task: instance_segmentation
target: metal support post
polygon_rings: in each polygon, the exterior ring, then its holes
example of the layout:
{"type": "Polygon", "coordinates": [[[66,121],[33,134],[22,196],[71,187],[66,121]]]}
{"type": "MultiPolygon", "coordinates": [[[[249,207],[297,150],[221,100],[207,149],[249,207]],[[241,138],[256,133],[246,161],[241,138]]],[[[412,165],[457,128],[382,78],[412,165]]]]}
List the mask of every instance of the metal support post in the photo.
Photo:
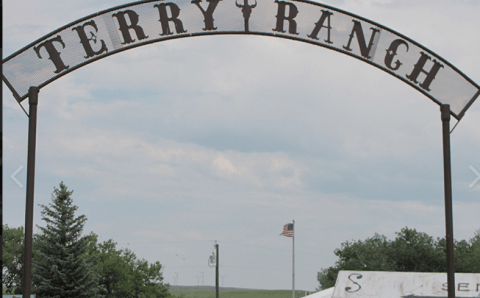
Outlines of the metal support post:
{"type": "Polygon", "coordinates": [[[443,147],[444,169],[444,181],[445,203],[446,236],[447,262],[447,274],[448,294],[448,298],[455,298],[455,272],[453,234],[452,186],[451,167],[450,137],[450,105],[446,104],[441,106],[442,131],[443,135],[443,147]]]}
{"type": "Polygon", "coordinates": [[[34,203],[34,191],[35,169],[36,136],[37,116],[38,95],[39,91],[39,87],[30,87],[29,92],[29,121],[28,144],[27,173],[26,190],[26,202],[25,225],[25,239],[24,262],[23,291],[23,297],[31,297],[31,289],[32,277],[31,273],[32,269],[32,257],[33,235],[33,225],[34,203]]]}
{"type": "Polygon", "coordinates": [[[219,298],[219,245],[217,244],[215,244],[216,250],[216,277],[215,281],[216,285],[216,298],[219,298]]]}

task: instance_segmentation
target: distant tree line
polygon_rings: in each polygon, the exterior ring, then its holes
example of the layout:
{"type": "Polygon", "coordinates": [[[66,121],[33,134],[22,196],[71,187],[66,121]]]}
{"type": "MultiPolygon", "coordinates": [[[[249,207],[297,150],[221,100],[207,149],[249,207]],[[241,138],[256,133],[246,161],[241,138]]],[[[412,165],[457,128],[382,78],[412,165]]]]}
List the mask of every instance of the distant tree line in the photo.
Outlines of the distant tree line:
{"type": "MultiPolygon", "coordinates": [[[[319,290],[334,287],[339,270],[378,271],[417,272],[447,272],[446,249],[446,238],[434,238],[424,233],[406,227],[397,232],[395,240],[389,240],[383,235],[376,234],[372,237],[365,240],[347,241],[341,244],[341,248],[335,250],[334,253],[338,258],[334,265],[318,272],[317,279],[319,283],[319,290]]],[[[480,228],[471,240],[454,241],[455,273],[480,273],[480,228]]]]}
{"type": "MultiPolygon", "coordinates": [[[[79,297],[92,298],[102,297],[109,298],[169,298],[174,297],[169,291],[169,285],[163,282],[162,266],[159,262],[151,263],[143,259],[139,259],[131,250],[117,248],[115,243],[112,239],[99,243],[97,234],[82,235],[84,225],[87,219],[85,215],[75,216],[75,211],[79,208],[73,204],[72,194],[62,182],[58,188],[53,188],[52,201],[48,206],[40,205],[42,209],[42,220],[46,223],[46,227],[40,227],[40,233],[34,235],[33,251],[32,286],[32,293],[42,298],[57,297],[64,297],[75,298],[79,297]]],[[[24,239],[23,227],[13,228],[3,224],[3,240],[2,289],[4,294],[22,294],[24,239]]]]}

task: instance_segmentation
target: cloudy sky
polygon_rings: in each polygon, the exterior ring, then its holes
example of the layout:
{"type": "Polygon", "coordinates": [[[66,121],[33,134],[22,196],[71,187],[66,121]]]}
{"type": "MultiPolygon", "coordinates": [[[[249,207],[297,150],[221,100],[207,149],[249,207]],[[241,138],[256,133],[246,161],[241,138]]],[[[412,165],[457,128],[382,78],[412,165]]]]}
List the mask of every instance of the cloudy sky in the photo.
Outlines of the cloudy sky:
{"type": "MultiPolygon", "coordinates": [[[[120,53],[81,68],[44,87],[39,94],[34,224],[43,226],[38,205],[50,203],[53,188],[63,181],[74,193],[73,198],[81,213],[89,217],[84,232],[96,232],[102,241],[112,238],[123,247],[152,262],[159,260],[165,266],[164,277],[168,283],[187,285],[205,284],[214,286],[214,270],[206,265],[216,239],[220,246],[221,282],[224,286],[267,289],[291,289],[292,240],[278,235],[284,225],[295,219],[296,289],[311,291],[317,287],[316,272],[335,263],[334,249],[347,240],[368,238],[379,232],[391,238],[405,225],[439,238],[444,236],[443,169],[441,126],[439,106],[405,83],[361,61],[318,46],[273,37],[236,35],[187,38],[156,43],[120,53]]],[[[321,2],[354,13],[386,26],[413,39],[449,61],[476,82],[480,82],[479,0],[326,0],[321,2]]],[[[101,10],[127,3],[122,0],[86,1],[44,0],[8,0],[4,3],[4,58],[35,40],[68,23],[101,10]]],[[[480,170],[480,104],[477,100],[452,134],[452,150],[455,239],[470,239],[480,227],[480,182],[472,185],[477,176],[472,169],[480,170]]],[[[28,119],[4,83],[3,94],[3,166],[4,222],[11,226],[24,226],[25,189],[28,119]],[[19,184],[9,177],[16,171],[19,184]]]]}

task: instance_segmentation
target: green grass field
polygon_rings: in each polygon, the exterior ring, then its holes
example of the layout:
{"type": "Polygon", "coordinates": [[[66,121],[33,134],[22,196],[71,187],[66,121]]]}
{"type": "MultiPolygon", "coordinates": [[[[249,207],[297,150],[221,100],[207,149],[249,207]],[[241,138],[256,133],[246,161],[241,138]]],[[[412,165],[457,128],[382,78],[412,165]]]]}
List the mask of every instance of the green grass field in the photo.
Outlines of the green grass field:
{"type": "MultiPolygon", "coordinates": [[[[222,291],[221,290],[219,294],[220,298],[292,298],[292,290],[245,290],[239,289],[235,290],[222,291]]],[[[195,289],[187,290],[183,290],[171,289],[171,292],[175,295],[186,298],[215,298],[216,290],[195,289]]],[[[304,294],[303,292],[298,296],[302,297],[304,294]]]]}

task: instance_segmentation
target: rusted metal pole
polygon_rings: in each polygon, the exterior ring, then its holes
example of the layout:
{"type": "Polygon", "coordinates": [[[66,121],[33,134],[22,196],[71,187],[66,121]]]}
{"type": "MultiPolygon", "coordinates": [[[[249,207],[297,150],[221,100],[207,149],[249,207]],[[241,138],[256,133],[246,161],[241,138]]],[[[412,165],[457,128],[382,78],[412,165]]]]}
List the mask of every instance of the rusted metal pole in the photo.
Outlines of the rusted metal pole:
{"type": "Polygon", "coordinates": [[[32,275],[31,276],[32,266],[33,227],[34,199],[35,162],[36,142],[37,110],[39,87],[30,87],[29,92],[29,121],[28,144],[27,174],[26,189],[26,202],[25,225],[25,236],[24,265],[23,288],[23,297],[30,297],[31,293],[32,275]]]}
{"type": "Polygon", "coordinates": [[[215,279],[216,289],[216,298],[219,298],[219,245],[217,244],[215,244],[216,250],[216,275],[215,279]]]}
{"type": "Polygon", "coordinates": [[[441,106],[441,112],[443,140],[444,175],[445,208],[446,232],[447,265],[448,298],[455,298],[455,268],[454,257],[453,218],[452,195],[451,159],[450,144],[450,105],[446,104],[441,106]]]}

